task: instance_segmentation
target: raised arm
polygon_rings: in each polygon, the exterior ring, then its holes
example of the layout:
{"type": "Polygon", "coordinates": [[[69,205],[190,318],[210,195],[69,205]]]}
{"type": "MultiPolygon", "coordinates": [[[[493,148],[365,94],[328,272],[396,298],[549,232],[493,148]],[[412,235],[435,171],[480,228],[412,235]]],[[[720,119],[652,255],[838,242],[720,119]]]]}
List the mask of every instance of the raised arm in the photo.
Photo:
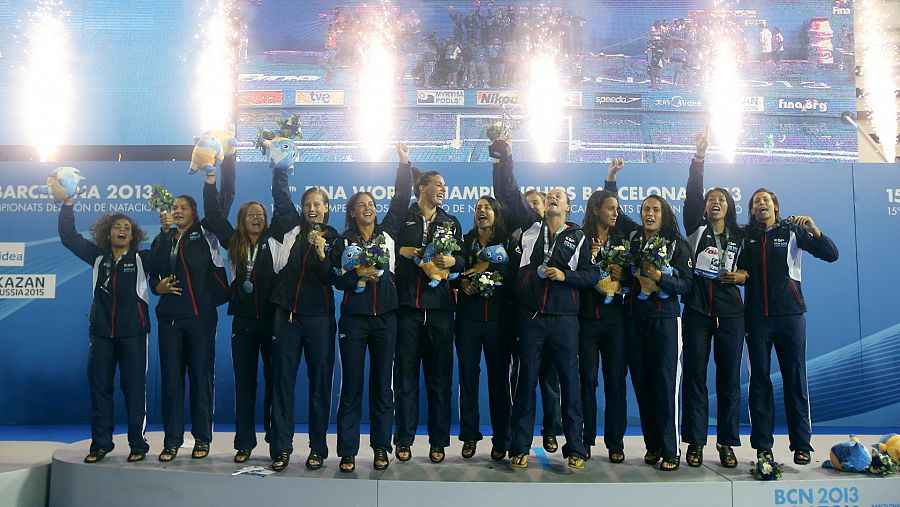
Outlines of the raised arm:
{"type": "Polygon", "coordinates": [[[684,202],[683,217],[686,236],[691,236],[697,229],[703,225],[703,216],[705,208],[705,204],[703,200],[704,162],[705,155],[708,145],[708,130],[697,135],[696,142],[696,153],[691,163],[689,171],[689,175],[686,187],[686,194],[684,202]]]}
{"type": "Polygon", "coordinates": [[[102,253],[100,249],[97,245],[78,234],[75,227],[75,220],[73,208],[73,204],[70,199],[63,204],[60,210],[58,221],[58,231],[61,242],[64,246],[79,258],[90,265],[93,265],[97,257],[102,253]]]}
{"type": "MultiPolygon", "coordinates": [[[[218,191],[216,185],[216,178],[214,173],[206,175],[203,191],[203,204],[204,212],[203,227],[213,233],[217,238],[221,244],[227,248],[234,232],[234,228],[228,221],[220,206],[222,196],[218,191]]],[[[223,190],[225,185],[223,176],[223,190]]]]}
{"type": "Polygon", "coordinates": [[[839,256],[838,250],[834,242],[820,231],[810,216],[795,216],[793,221],[796,226],[794,230],[797,240],[798,246],[816,257],[827,262],[835,262],[839,256]]]}
{"type": "MultiPolygon", "coordinates": [[[[606,180],[604,184],[604,190],[608,191],[618,198],[617,174],[624,166],[624,160],[621,158],[615,158],[610,163],[606,180]]],[[[638,225],[631,217],[626,214],[620,204],[618,211],[618,216],[616,228],[622,232],[624,236],[628,237],[633,232],[638,229],[638,225]]]]}
{"type": "Polygon", "coordinates": [[[270,234],[275,238],[279,240],[300,221],[300,215],[295,208],[291,198],[287,171],[283,169],[273,169],[272,178],[272,193],[274,205],[274,210],[272,222],[270,226],[270,234]]]}
{"type": "Polygon", "coordinates": [[[391,200],[388,211],[382,223],[384,229],[391,237],[396,238],[404,224],[404,218],[409,206],[412,193],[412,184],[411,165],[409,161],[409,150],[407,145],[398,142],[397,151],[400,161],[398,166],[394,184],[395,188],[395,192],[391,200]]]}
{"type": "Polygon", "coordinates": [[[541,221],[541,217],[528,204],[524,196],[519,189],[518,183],[515,177],[511,149],[508,142],[498,139],[490,147],[490,156],[498,159],[493,166],[493,185],[495,194],[504,210],[504,217],[510,230],[520,229],[524,231],[534,223],[541,221]]]}
{"type": "Polygon", "coordinates": [[[225,157],[220,167],[221,181],[221,190],[218,197],[218,207],[223,217],[228,217],[235,198],[235,176],[236,154],[225,157]]]}

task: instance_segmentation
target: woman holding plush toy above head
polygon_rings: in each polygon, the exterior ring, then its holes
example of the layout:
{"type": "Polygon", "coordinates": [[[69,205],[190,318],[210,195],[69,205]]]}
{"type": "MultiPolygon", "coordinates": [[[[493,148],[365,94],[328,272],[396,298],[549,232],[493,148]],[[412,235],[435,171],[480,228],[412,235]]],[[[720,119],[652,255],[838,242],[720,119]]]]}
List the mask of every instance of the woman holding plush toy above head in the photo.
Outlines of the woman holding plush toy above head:
{"type": "Polygon", "coordinates": [[[89,454],[83,459],[85,463],[98,463],[114,448],[113,437],[114,424],[113,411],[114,378],[118,364],[121,388],[125,399],[128,428],[129,462],[143,461],[150,447],[145,437],[147,338],[150,328],[148,305],[149,296],[146,272],[152,269],[149,250],[139,250],[146,234],[130,217],[118,214],[103,214],[91,226],[92,241],[86,239],[76,232],[72,197],[66,196],[59,215],[58,229],[61,243],[80,259],[93,266],[93,298],[91,306],[89,331],[90,343],[87,368],[91,401],[91,442],[89,454]]]}
{"type": "MultiPolygon", "coordinates": [[[[627,423],[626,390],[627,365],[623,297],[628,289],[621,286],[625,278],[623,270],[630,266],[630,250],[627,235],[634,228],[631,220],[620,213],[616,193],[601,189],[590,196],[586,205],[582,229],[590,246],[592,264],[600,268],[602,278],[594,287],[582,290],[579,317],[579,353],[583,409],[585,422],[584,443],[587,456],[591,455],[591,446],[596,445],[598,371],[602,362],[605,403],[604,442],[607,448],[609,460],[613,463],[622,463],[624,459],[624,435],[627,423]]],[[[618,171],[624,164],[623,159],[613,159],[608,172],[618,171]]]]}
{"type": "Polygon", "coordinates": [[[453,290],[449,281],[458,277],[464,265],[459,246],[462,239],[459,221],[441,208],[447,189],[443,177],[436,171],[420,172],[413,167],[414,193],[417,200],[407,211],[395,245],[399,307],[395,371],[396,423],[394,438],[396,458],[401,461],[409,461],[418,422],[420,363],[424,371],[428,408],[429,459],[437,464],[445,459],[445,449],[450,443],[451,400],[453,357],[453,313],[455,306],[453,290]]]}
{"type": "Polygon", "coordinates": [[[562,451],[569,467],[583,470],[587,456],[583,444],[583,426],[578,356],[578,332],[579,290],[593,287],[599,280],[599,271],[590,263],[590,248],[579,226],[566,221],[570,208],[569,199],[564,189],[556,188],[547,192],[546,211],[543,218],[530,207],[521,192],[514,174],[511,148],[508,140],[499,138],[489,148],[491,157],[497,159],[493,171],[494,190],[506,213],[503,218],[511,229],[521,228],[523,232],[521,241],[522,255],[515,283],[521,326],[516,347],[519,360],[518,382],[511,415],[512,431],[509,451],[513,468],[528,467],[528,454],[531,447],[535,414],[535,393],[542,356],[549,353],[555,363],[560,377],[564,434],[567,439],[562,451]]]}
{"type": "Polygon", "coordinates": [[[806,309],[801,287],[801,257],[804,250],[827,262],[838,260],[838,250],[833,241],[823,234],[810,216],[792,216],[782,221],[777,195],[762,187],[751,195],[750,221],[745,229],[747,240],[738,265],[750,273],[745,288],[748,359],[750,363],[749,405],[751,418],[751,444],[759,456],[772,458],[773,434],[775,420],[773,386],[770,379],[771,349],[775,348],[782,374],[786,417],[794,463],[805,466],[811,462],[811,426],[806,369],[806,326],[804,314],[806,309]]]}
{"type": "Polygon", "coordinates": [[[509,235],[504,224],[501,206],[496,199],[486,195],[478,199],[475,206],[474,227],[463,238],[462,254],[466,269],[461,278],[456,318],[456,345],[459,373],[460,438],[463,443],[462,458],[469,459],[475,456],[477,442],[483,438],[479,430],[479,383],[482,348],[487,368],[490,415],[493,431],[491,455],[492,460],[503,460],[509,447],[511,398],[509,374],[511,357],[511,344],[503,324],[510,307],[511,287],[514,283],[519,252],[517,244],[509,235]]]}
{"type": "Polygon", "coordinates": [[[297,373],[302,354],[306,355],[309,396],[309,424],[310,450],[305,466],[311,470],[321,469],[328,454],[326,439],[330,413],[335,351],[334,337],[335,333],[334,294],[331,286],[333,264],[329,254],[339,233],[327,224],[329,212],[327,195],[317,187],[308,188],[301,196],[302,216],[295,208],[291,200],[288,181],[288,169],[275,167],[273,171],[272,188],[275,215],[270,230],[271,237],[282,240],[281,254],[276,264],[278,274],[271,300],[276,306],[273,322],[273,383],[271,456],[273,470],[280,471],[288,466],[293,449],[295,388],[297,373]]]}
{"type": "MultiPolygon", "coordinates": [[[[640,368],[632,371],[632,375],[642,377],[635,384],[644,394],[637,393],[639,402],[643,399],[641,410],[642,425],[647,452],[644,457],[645,464],[654,465],[662,459],[659,469],[663,471],[674,471],[680,467],[677,428],[678,369],[680,350],[678,320],[681,310],[677,296],[685,297],[690,293],[692,282],[689,247],[679,233],[677,221],[669,203],[659,195],[650,195],[641,203],[640,212],[642,224],[629,235],[633,264],[628,306],[630,317],[630,338],[638,351],[640,368]]],[[[616,171],[610,169],[605,189],[616,192],[616,171]]]]}
{"type": "Polygon", "coordinates": [[[228,314],[233,316],[231,339],[232,356],[235,382],[235,414],[234,463],[245,463],[256,445],[255,416],[258,362],[261,355],[265,382],[263,405],[263,426],[266,434],[265,441],[270,442],[270,423],[272,388],[272,320],[274,305],[269,300],[276,278],[275,263],[282,245],[269,235],[267,214],[264,206],[256,201],[249,201],[241,205],[238,211],[236,227],[229,223],[227,214],[234,197],[234,156],[227,156],[221,166],[222,192],[217,191],[215,171],[207,172],[203,191],[204,219],[201,223],[226,246],[232,283],[229,295],[228,314]]]}
{"type": "Polygon", "coordinates": [[[692,256],[694,278],[690,295],[686,298],[682,316],[684,357],[682,439],[687,444],[686,461],[689,466],[698,467],[703,464],[703,448],[707,441],[709,416],[708,409],[707,370],[711,346],[714,340],[714,356],[716,367],[716,393],[718,402],[716,444],[721,465],[732,469],[738,465],[732,446],[739,446],[740,370],[745,330],[742,298],[737,285],[747,281],[747,272],[736,267],[741,250],[743,233],[737,223],[735,202],[728,190],[716,187],[703,194],[704,158],[708,145],[708,131],[697,135],[696,154],[691,163],[684,204],[684,226],[692,256]]]}
{"type": "Polygon", "coordinates": [[[394,270],[395,260],[393,248],[411,197],[412,180],[407,145],[398,144],[399,163],[395,181],[395,191],[386,215],[380,224],[377,219],[376,202],[371,192],[359,192],[351,196],[347,203],[346,229],[334,251],[341,259],[340,276],[336,277],[335,286],[344,293],[339,324],[339,343],[342,376],[339,406],[337,416],[338,454],[341,458],[339,468],[343,473],[355,470],[355,457],[359,451],[366,350],[370,356],[369,401],[371,424],[370,439],[374,454],[374,469],[381,470],[388,468],[394,410],[394,395],[392,385],[393,362],[395,353],[397,326],[395,312],[398,302],[394,270]]]}
{"type": "Polygon", "coordinates": [[[159,347],[162,384],[162,410],[165,435],[164,448],[159,456],[159,461],[168,462],[175,458],[183,441],[184,425],[184,376],[187,369],[190,388],[191,432],[195,440],[191,458],[200,459],[208,455],[213,433],[215,340],[218,315],[216,308],[227,300],[229,290],[218,240],[201,225],[195,200],[186,194],[175,198],[171,213],[161,212],[162,231],[153,242],[151,253],[158,271],[151,274],[153,292],[160,295],[156,311],[159,324],[159,347]]]}

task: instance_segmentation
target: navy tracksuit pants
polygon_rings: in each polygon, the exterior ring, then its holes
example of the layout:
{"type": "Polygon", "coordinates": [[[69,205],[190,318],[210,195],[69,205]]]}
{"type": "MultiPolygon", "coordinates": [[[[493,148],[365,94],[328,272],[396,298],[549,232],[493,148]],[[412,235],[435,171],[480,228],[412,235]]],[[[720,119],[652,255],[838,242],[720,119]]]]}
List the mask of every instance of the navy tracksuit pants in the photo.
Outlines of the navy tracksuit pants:
{"type": "MultiPolygon", "coordinates": [[[[543,437],[558,436],[563,432],[562,423],[560,385],[559,376],[550,354],[544,353],[539,368],[538,384],[540,388],[542,407],[542,418],[541,433],[543,437]]],[[[515,353],[518,336],[511,340],[512,359],[510,377],[511,393],[515,396],[519,365],[518,355],[515,353]]]]}
{"type": "Polygon", "coordinates": [[[678,404],[679,360],[680,348],[678,332],[678,322],[676,318],[650,318],[636,317],[634,321],[634,340],[640,354],[640,381],[635,387],[641,390],[643,394],[637,394],[645,443],[649,451],[659,451],[663,459],[671,459],[679,456],[678,435],[678,404]]]}
{"type": "Polygon", "coordinates": [[[339,343],[342,377],[337,420],[337,452],[339,456],[356,456],[360,446],[360,423],[362,416],[362,400],[364,384],[366,351],[368,350],[370,362],[369,385],[370,443],[372,449],[382,449],[391,453],[391,435],[394,411],[394,398],[392,380],[397,328],[395,313],[375,316],[359,315],[343,315],[339,324],[339,343]]]}
{"type": "Polygon", "coordinates": [[[297,373],[304,351],[306,356],[309,394],[309,427],[310,449],[317,452],[324,458],[328,457],[326,438],[331,408],[331,400],[335,353],[334,338],[336,326],[333,315],[308,315],[294,314],[289,321],[290,312],[278,307],[275,314],[273,326],[274,337],[272,362],[273,372],[272,425],[270,448],[271,457],[275,459],[282,451],[293,452],[295,390],[297,373]]]}
{"type": "Polygon", "coordinates": [[[782,376],[785,411],[791,451],[811,451],[811,425],[806,367],[806,323],[804,314],[763,317],[747,317],[747,341],[750,371],[749,403],[751,422],[751,445],[756,450],[772,449],[774,441],[773,434],[775,422],[774,395],[770,374],[771,368],[771,351],[774,345],[782,376]]]}
{"type": "Polygon", "coordinates": [[[213,433],[215,344],[218,313],[213,308],[196,317],[172,321],[159,321],[159,348],[162,385],[162,412],[164,432],[164,448],[177,448],[182,445],[184,437],[184,416],[185,372],[190,384],[190,400],[191,432],[196,442],[212,442],[213,433]]]}
{"type": "Polygon", "coordinates": [[[235,384],[235,429],[234,448],[238,450],[251,450],[257,446],[255,419],[259,357],[262,358],[264,380],[263,421],[266,442],[270,442],[272,383],[272,335],[271,320],[234,317],[232,324],[231,346],[235,384]]]}
{"type": "Polygon", "coordinates": [[[396,424],[394,443],[399,446],[411,446],[415,438],[419,415],[419,391],[420,365],[424,372],[427,400],[429,445],[439,447],[450,446],[451,399],[453,364],[453,312],[445,310],[421,310],[402,308],[398,312],[398,328],[395,361],[395,378],[396,424]]]}
{"type": "Polygon", "coordinates": [[[682,319],[683,363],[683,389],[682,440],[689,444],[705,445],[707,441],[709,420],[709,408],[707,382],[707,371],[710,352],[713,345],[716,371],[717,425],[717,443],[729,446],[739,446],[740,375],[745,329],[743,316],[729,318],[708,316],[685,306],[682,319]]]}
{"type": "Polygon", "coordinates": [[[604,320],[579,320],[579,350],[582,406],[584,414],[584,431],[583,440],[586,446],[596,445],[598,403],[596,393],[599,384],[598,377],[601,363],[604,383],[605,407],[604,412],[604,442],[608,450],[620,452],[624,450],[624,436],[626,428],[627,407],[626,402],[626,377],[627,373],[625,332],[622,320],[613,318],[604,320]]]}
{"type": "Polygon", "coordinates": [[[583,441],[583,421],[580,390],[578,352],[578,320],[576,316],[537,315],[533,319],[531,313],[522,311],[518,314],[522,323],[517,348],[519,363],[517,385],[511,417],[512,437],[509,451],[511,455],[528,454],[531,447],[535,417],[535,388],[537,383],[542,355],[549,354],[559,373],[561,392],[563,429],[567,441],[562,450],[565,457],[573,456],[586,457],[583,441]]]}
{"type": "Polygon", "coordinates": [[[455,339],[458,360],[459,380],[460,441],[480,441],[483,437],[479,429],[480,416],[479,407],[479,387],[481,371],[480,365],[483,348],[487,372],[490,417],[493,430],[492,446],[497,449],[508,450],[510,441],[510,416],[512,401],[509,380],[510,359],[511,353],[509,340],[501,330],[501,321],[480,321],[460,319],[456,323],[456,335],[455,339]]]}
{"type": "Polygon", "coordinates": [[[92,413],[91,420],[91,429],[92,439],[90,451],[111,450],[115,447],[112,439],[114,428],[113,401],[115,372],[118,364],[120,378],[120,385],[125,401],[128,429],[128,441],[131,452],[144,453],[148,452],[149,446],[145,438],[146,410],[147,335],[111,338],[91,335],[87,369],[90,391],[92,413]]]}

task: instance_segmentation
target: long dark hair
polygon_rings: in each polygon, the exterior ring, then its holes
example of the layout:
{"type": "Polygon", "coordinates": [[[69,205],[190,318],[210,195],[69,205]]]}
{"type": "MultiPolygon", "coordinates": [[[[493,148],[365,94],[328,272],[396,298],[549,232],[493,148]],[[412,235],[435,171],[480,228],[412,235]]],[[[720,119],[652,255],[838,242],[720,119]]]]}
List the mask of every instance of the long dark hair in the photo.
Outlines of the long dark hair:
{"type": "MultiPolygon", "coordinates": [[[[599,190],[592,193],[587,202],[582,225],[582,229],[589,240],[595,239],[599,239],[596,232],[599,226],[599,212],[607,199],[614,198],[618,199],[615,194],[606,190],[599,190]]],[[[614,235],[619,236],[624,236],[616,226],[609,227],[609,233],[608,238],[614,235]]]]}
{"type": "MultiPolygon", "coordinates": [[[[347,202],[346,206],[345,223],[345,229],[348,231],[352,231],[359,232],[357,222],[355,217],[351,216],[351,211],[355,211],[355,206],[361,197],[366,196],[370,197],[374,203],[378,204],[372,193],[368,191],[361,191],[352,195],[347,202]]],[[[377,214],[376,212],[375,219],[375,225],[378,225],[377,214]]]]}
{"type": "MultiPolygon", "coordinates": [[[[752,193],[749,202],[752,211],[753,200],[757,194],[764,192],[769,194],[776,208],[775,215],[775,219],[776,223],[781,220],[780,211],[780,205],[777,197],[775,193],[765,188],[759,188],[752,193]]],[[[754,215],[751,210],[748,223],[746,228],[753,230],[759,227],[760,223],[756,220],[754,215]]]]}
{"type": "Polygon", "coordinates": [[[659,235],[667,240],[672,241],[677,239],[681,239],[677,219],[669,203],[660,195],[649,195],[642,203],[641,208],[643,207],[643,203],[650,199],[656,199],[660,204],[662,215],[662,222],[659,235]]]}
{"type": "Polygon", "coordinates": [[[740,232],[740,227],[737,222],[735,201],[730,193],[726,189],[719,187],[715,187],[708,190],[704,196],[704,214],[703,218],[708,222],[708,218],[705,211],[705,203],[712,192],[717,192],[722,193],[725,197],[728,208],[725,217],[725,228],[733,232],[740,232]]]}
{"type": "MultiPolygon", "coordinates": [[[[505,238],[507,234],[506,227],[503,217],[503,208],[499,201],[490,195],[485,194],[479,197],[476,203],[481,200],[485,200],[488,202],[494,213],[494,219],[493,232],[491,238],[505,238]]],[[[474,226],[471,232],[477,233],[477,219],[473,218],[474,226]]]]}
{"type": "Polygon", "coordinates": [[[111,252],[110,233],[113,225],[117,220],[124,219],[130,222],[132,238],[128,249],[134,251],[138,250],[141,244],[146,238],[146,234],[136,222],[129,216],[122,214],[109,214],[108,213],[99,216],[89,229],[96,245],[105,253],[111,252]]]}
{"type": "Polygon", "coordinates": [[[266,231],[268,227],[268,217],[266,208],[260,203],[256,201],[249,201],[242,204],[238,210],[237,219],[235,230],[227,247],[227,253],[229,261],[234,268],[239,277],[245,275],[247,261],[248,249],[251,243],[249,235],[246,230],[245,221],[249,207],[253,205],[258,205],[263,211],[263,216],[265,223],[262,233],[266,231]]]}
{"type": "Polygon", "coordinates": [[[423,172],[419,169],[415,167],[411,167],[414,185],[413,186],[414,197],[418,199],[420,195],[420,191],[419,187],[428,185],[432,179],[442,175],[437,171],[429,171],[423,172]]]}
{"type": "Polygon", "coordinates": [[[187,201],[189,205],[192,210],[193,216],[193,223],[197,224],[200,220],[198,212],[198,207],[197,202],[192,196],[185,194],[175,196],[175,200],[179,199],[183,199],[187,201]]]}

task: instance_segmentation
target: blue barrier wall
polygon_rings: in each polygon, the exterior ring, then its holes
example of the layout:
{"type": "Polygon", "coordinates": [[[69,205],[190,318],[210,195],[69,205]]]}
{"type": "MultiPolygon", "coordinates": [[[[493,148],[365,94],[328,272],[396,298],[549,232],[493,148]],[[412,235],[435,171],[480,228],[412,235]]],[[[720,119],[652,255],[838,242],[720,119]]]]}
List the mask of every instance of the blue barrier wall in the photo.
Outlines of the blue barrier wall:
{"type": "MultiPolygon", "coordinates": [[[[811,404],[814,424],[849,424],[861,426],[900,425],[900,404],[896,404],[898,364],[896,354],[900,325],[893,293],[900,280],[900,273],[890,267],[900,244],[900,178],[895,167],[875,165],[708,165],[706,186],[727,186],[734,195],[742,224],[746,221],[749,196],[762,185],[778,193],[783,214],[809,214],[840,249],[840,260],[830,265],[805,255],[803,282],[809,308],[808,321],[811,404]]],[[[90,268],[62,247],[56,234],[57,206],[37,193],[46,176],[57,164],[1,163],[0,172],[0,276],[55,275],[53,299],[17,299],[0,296],[0,424],[85,423],[89,421],[89,400],[85,369],[88,348],[87,317],[91,295],[90,268]]],[[[103,211],[119,211],[133,216],[153,236],[157,232],[158,216],[145,205],[150,184],[160,182],[174,193],[201,195],[202,177],[186,175],[181,163],[83,163],[79,167],[88,178],[89,189],[76,203],[77,228],[84,232],[103,211]]],[[[331,195],[331,224],[342,230],[346,198],[361,187],[369,187],[384,206],[392,193],[394,166],[390,164],[301,164],[291,181],[295,200],[308,185],[322,185],[331,195]]],[[[630,164],[619,176],[621,206],[635,219],[640,201],[649,193],[661,193],[672,202],[680,219],[686,164],[630,164]]],[[[523,187],[566,187],[574,206],[572,220],[580,223],[588,194],[603,184],[606,166],[583,164],[542,165],[518,164],[518,178],[523,187]]],[[[428,165],[442,172],[450,188],[445,204],[467,229],[471,227],[476,196],[491,190],[490,163],[428,165]]],[[[216,357],[216,422],[233,423],[233,377],[230,354],[230,320],[221,308],[216,357]]],[[[251,199],[270,202],[270,170],[263,164],[239,164],[236,203],[251,199]]],[[[155,325],[150,338],[148,385],[148,413],[151,423],[160,419],[158,359],[155,325]]],[[[306,420],[305,366],[300,368],[296,420],[306,420]]],[[[629,423],[637,423],[637,411],[632,395],[629,400],[629,423]]],[[[336,411],[340,381],[338,364],[332,407],[336,411]]],[[[123,404],[119,396],[116,411],[121,418],[123,404]]],[[[715,402],[715,385],[710,383],[711,402],[715,402]]],[[[486,406],[486,387],[482,382],[482,399],[486,406]]]]}

